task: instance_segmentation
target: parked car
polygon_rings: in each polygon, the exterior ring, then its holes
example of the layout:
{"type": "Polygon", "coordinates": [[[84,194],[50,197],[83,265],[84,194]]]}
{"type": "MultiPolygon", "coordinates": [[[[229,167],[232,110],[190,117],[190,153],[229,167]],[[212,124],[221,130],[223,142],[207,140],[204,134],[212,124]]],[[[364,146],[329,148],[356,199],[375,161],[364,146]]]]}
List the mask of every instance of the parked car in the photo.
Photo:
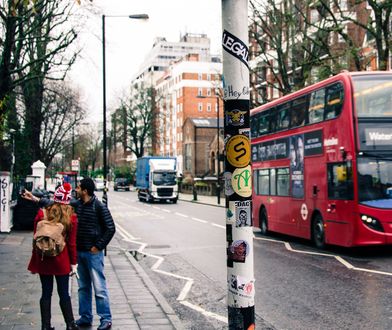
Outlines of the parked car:
{"type": "Polygon", "coordinates": [[[129,191],[130,189],[130,184],[128,179],[124,178],[116,178],[114,182],[114,190],[117,191],[120,189],[124,189],[125,191],[129,191]]]}
{"type": "Polygon", "coordinates": [[[103,191],[105,187],[104,184],[104,180],[101,178],[96,178],[94,179],[95,185],[95,190],[98,191],[103,191]]]}

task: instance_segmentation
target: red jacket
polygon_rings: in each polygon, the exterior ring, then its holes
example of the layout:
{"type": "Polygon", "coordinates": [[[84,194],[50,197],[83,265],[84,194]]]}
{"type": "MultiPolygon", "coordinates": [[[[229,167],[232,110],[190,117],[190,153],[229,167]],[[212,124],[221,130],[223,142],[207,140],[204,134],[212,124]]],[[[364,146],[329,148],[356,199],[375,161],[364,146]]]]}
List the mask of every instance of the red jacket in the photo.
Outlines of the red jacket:
{"type": "MultiPolygon", "coordinates": [[[[77,225],[77,217],[74,213],[71,218],[71,224],[70,231],[68,234],[68,238],[66,241],[66,245],[63,251],[58,256],[52,257],[41,257],[33,248],[31,259],[28,266],[28,270],[34,273],[45,275],[65,275],[70,273],[71,269],[71,264],[76,265],[77,263],[76,241],[77,225]]],[[[34,234],[36,231],[37,223],[42,220],[44,215],[42,209],[40,209],[34,221],[34,234]]]]}

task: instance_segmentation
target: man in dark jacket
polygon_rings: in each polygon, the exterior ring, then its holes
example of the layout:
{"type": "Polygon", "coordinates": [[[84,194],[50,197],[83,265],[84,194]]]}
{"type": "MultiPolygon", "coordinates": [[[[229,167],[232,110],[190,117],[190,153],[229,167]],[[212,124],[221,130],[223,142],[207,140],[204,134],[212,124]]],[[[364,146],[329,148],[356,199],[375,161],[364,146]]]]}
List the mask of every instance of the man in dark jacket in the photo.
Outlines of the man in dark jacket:
{"type": "Polygon", "coordinates": [[[94,289],[97,313],[100,317],[100,325],[97,330],[110,329],[112,324],[112,318],[104,270],[104,255],[103,251],[109,243],[115,233],[115,225],[109,210],[103,203],[98,200],[94,194],[95,186],[94,181],[89,178],[84,178],[76,188],[77,197],[79,198],[78,203],[71,203],[76,209],[78,217],[77,246],[78,259],[79,309],[80,319],[75,322],[80,326],[91,326],[93,320],[92,307],[92,285],[94,289]]]}
{"type": "MultiPolygon", "coordinates": [[[[75,322],[79,326],[91,326],[93,322],[92,305],[92,287],[94,287],[97,314],[100,316],[100,325],[96,330],[103,330],[110,329],[112,325],[112,318],[105,275],[104,277],[104,256],[103,251],[109,243],[115,233],[115,225],[109,210],[106,205],[99,201],[94,194],[95,186],[94,181],[90,178],[82,179],[76,189],[78,199],[71,200],[70,204],[75,208],[78,218],[77,241],[76,239],[78,259],[79,309],[80,319],[75,322]]],[[[46,206],[54,202],[45,198],[36,198],[30,191],[26,191],[22,194],[23,198],[37,202],[42,207],[46,206]]]]}

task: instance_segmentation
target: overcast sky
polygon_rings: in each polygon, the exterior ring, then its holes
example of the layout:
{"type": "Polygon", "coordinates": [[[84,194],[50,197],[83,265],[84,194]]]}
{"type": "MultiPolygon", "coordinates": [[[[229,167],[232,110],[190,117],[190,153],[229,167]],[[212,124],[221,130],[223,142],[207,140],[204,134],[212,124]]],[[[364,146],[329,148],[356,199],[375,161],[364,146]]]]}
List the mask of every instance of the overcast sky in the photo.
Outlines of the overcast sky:
{"type": "Polygon", "coordinates": [[[187,33],[205,33],[211,38],[211,50],[213,54],[221,53],[221,0],[145,0],[141,1],[127,0],[94,0],[93,4],[97,7],[99,13],[90,17],[84,27],[83,33],[81,33],[79,43],[82,48],[82,52],[79,59],[74,66],[71,73],[71,80],[79,86],[88,110],[88,120],[97,122],[102,120],[102,14],[113,15],[148,14],[150,19],[146,21],[124,18],[113,18],[107,17],[105,21],[106,33],[106,70],[107,104],[108,110],[114,103],[115,96],[119,94],[129,85],[132,78],[148,53],[156,37],[164,37],[169,41],[179,41],[180,35],[187,33]]]}

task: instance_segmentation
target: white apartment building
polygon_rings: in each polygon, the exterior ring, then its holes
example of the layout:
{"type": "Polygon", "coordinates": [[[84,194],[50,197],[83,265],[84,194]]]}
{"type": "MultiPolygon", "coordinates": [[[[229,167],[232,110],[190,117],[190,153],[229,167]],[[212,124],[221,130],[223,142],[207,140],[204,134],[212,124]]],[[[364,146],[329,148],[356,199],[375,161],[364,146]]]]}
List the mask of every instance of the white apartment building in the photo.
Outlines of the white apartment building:
{"type": "Polygon", "coordinates": [[[198,54],[201,61],[211,61],[210,48],[210,40],[206,34],[195,34],[187,33],[179,39],[181,40],[176,42],[167,41],[166,38],[160,37],[156,38],[150,52],[146,57],[133,80],[142,80],[147,83],[155,84],[162,74],[172,62],[177,61],[185,56],[189,54],[198,54]]]}

